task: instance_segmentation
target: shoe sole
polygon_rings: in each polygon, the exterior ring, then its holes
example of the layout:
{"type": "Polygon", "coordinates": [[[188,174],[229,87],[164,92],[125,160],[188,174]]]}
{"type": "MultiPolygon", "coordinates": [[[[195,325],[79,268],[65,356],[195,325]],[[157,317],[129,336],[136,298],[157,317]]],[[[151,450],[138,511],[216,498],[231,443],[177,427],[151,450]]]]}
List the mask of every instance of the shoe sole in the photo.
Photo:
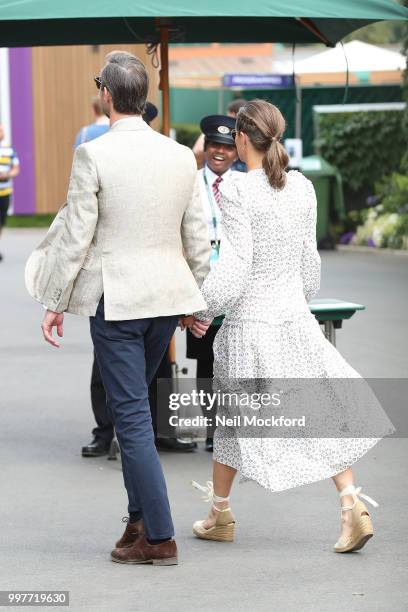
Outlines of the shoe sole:
{"type": "Polygon", "coordinates": [[[122,564],[150,564],[158,566],[165,566],[178,565],[178,558],[176,557],[165,559],[160,559],[140,560],[130,561],[120,560],[115,558],[111,556],[111,561],[122,564]]]}
{"type": "Polygon", "coordinates": [[[339,549],[334,549],[334,552],[339,553],[344,553],[351,552],[359,550],[364,547],[364,546],[368,541],[370,539],[373,537],[373,533],[368,533],[363,536],[355,543],[350,544],[348,547],[346,547],[339,549]]]}
{"type": "Polygon", "coordinates": [[[109,451],[107,449],[107,451],[99,453],[86,452],[82,452],[82,457],[101,457],[107,455],[109,451]]]}
{"type": "Polygon", "coordinates": [[[199,531],[193,528],[193,534],[197,537],[201,539],[216,541],[225,542],[233,542],[235,534],[235,524],[230,524],[223,526],[217,526],[205,532],[199,531]]]}

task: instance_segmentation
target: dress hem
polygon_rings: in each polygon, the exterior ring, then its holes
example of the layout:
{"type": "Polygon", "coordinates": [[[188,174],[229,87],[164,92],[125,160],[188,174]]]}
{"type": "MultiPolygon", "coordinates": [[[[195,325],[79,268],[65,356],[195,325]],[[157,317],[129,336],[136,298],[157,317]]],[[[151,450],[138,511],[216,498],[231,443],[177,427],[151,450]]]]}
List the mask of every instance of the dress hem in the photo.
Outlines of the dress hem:
{"type": "Polygon", "coordinates": [[[245,475],[241,468],[231,464],[234,462],[226,463],[217,459],[216,454],[214,454],[214,461],[223,465],[225,465],[234,469],[240,474],[239,484],[243,484],[247,482],[254,482],[266,490],[272,492],[280,492],[328,479],[346,470],[356,463],[360,459],[379,442],[384,438],[373,438],[372,443],[363,453],[351,460],[345,465],[337,469],[328,469],[327,472],[322,472],[320,476],[311,478],[305,481],[292,484],[289,486],[283,486],[279,488],[274,488],[254,478],[245,475]]]}

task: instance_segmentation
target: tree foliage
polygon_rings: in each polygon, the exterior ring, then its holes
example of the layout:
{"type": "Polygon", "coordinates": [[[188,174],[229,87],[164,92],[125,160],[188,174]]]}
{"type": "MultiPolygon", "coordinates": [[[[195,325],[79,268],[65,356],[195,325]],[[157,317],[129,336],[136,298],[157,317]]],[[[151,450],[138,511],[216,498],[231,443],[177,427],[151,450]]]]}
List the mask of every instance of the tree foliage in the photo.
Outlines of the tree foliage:
{"type": "MultiPolygon", "coordinates": [[[[359,40],[370,44],[379,45],[383,45],[400,44],[402,38],[406,29],[406,24],[402,21],[384,21],[371,24],[360,29],[352,33],[345,38],[345,42],[348,42],[352,40],[359,40]]],[[[399,0],[400,4],[408,7],[408,3],[407,0],[399,0]]]]}
{"type": "Polygon", "coordinates": [[[406,150],[406,142],[401,127],[403,114],[399,111],[372,112],[342,113],[323,115],[319,122],[320,137],[316,144],[321,155],[340,170],[346,190],[346,194],[352,192],[356,193],[363,189],[367,195],[374,193],[374,185],[383,175],[389,175],[399,168],[401,159],[406,150]]]}
{"type": "MultiPolygon", "coordinates": [[[[401,139],[403,146],[399,168],[390,175],[381,176],[375,186],[375,206],[365,211],[356,214],[360,217],[361,223],[357,229],[353,239],[356,244],[367,244],[372,246],[402,249],[408,249],[408,25],[405,21],[402,25],[401,33],[402,51],[405,55],[407,62],[403,80],[403,97],[406,103],[406,108],[402,115],[401,128],[401,139]]],[[[408,0],[403,3],[408,7],[408,0]]]]}
{"type": "Polygon", "coordinates": [[[375,45],[386,45],[397,44],[400,42],[404,25],[402,21],[385,21],[371,24],[352,33],[345,38],[345,42],[348,42],[352,40],[360,40],[360,41],[375,45]]]}
{"type": "MultiPolygon", "coordinates": [[[[408,23],[404,22],[404,26],[402,40],[402,52],[404,53],[406,60],[406,67],[404,72],[403,85],[403,97],[406,103],[406,107],[405,112],[403,125],[407,144],[408,144],[408,23]]],[[[408,162],[406,158],[405,159],[404,165],[408,166],[408,162]]],[[[408,7],[408,0],[406,0],[404,5],[408,7]]]]}

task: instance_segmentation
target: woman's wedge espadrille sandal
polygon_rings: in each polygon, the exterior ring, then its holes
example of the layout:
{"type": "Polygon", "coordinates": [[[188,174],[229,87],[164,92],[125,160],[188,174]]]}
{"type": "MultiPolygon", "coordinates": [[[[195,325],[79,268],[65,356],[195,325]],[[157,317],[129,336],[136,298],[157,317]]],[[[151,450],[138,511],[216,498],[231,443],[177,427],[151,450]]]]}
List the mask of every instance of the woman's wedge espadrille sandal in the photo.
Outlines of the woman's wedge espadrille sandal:
{"type": "Polygon", "coordinates": [[[218,508],[215,504],[229,501],[229,497],[221,497],[214,494],[213,485],[212,481],[207,481],[206,486],[203,486],[192,480],[192,486],[205,493],[204,500],[208,502],[212,501],[212,507],[208,519],[199,521],[196,521],[193,526],[193,532],[196,537],[203,539],[224,542],[230,542],[234,541],[235,529],[235,519],[230,507],[223,509],[218,508]],[[207,520],[212,523],[210,527],[203,527],[207,520]]]}
{"type": "Polygon", "coordinates": [[[364,503],[359,498],[363,498],[375,507],[378,507],[378,503],[366,495],[360,493],[361,487],[355,488],[355,485],[349,485],[339,492],[340,498],[350,494],[353,498],[353,506],[341,506],[341,512],[348,511],[352,512],[351,529],[351,535],[347,537],[340,537],[334,546],[334,551],[340,553],[350,552],[360,550],[373,535],[373,527],[370,515],[364,503]]]}

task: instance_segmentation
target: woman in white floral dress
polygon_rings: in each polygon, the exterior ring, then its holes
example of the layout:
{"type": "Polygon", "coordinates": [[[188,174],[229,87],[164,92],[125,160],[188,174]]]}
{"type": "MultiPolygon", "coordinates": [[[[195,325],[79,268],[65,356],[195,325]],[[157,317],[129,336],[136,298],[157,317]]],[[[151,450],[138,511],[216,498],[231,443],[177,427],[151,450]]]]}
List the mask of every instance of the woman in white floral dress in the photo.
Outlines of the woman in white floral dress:
{"type": "MultiPolygon", "coordinates": [[[[261,99],[246,104],[238,113],[235,136],[240,159],[247,164],[248,173],[221,186],[224,238],[217,265],[204,282],[202,290],[208,309],[184,321],[196,336],[203,336],[211,319],[222,314],[227,315],[214,343],[214,379],[221,389],[231,387],[231,381],[243,379],[326,378],[360,378],[322,334],[318,323],[310,312],[307,302],[320,288],[320,259],[316,246],[316,198],[312,183],[297,171],[286,172],[288,157],[280,141],[285,128],[284,118],[276,107],[261,99]]],[[[375,437],[321,437],[256,439],[240,435],[240,428],[219,428],[215,431],[213,484],[208,482],[206,492],[213,503],[208,519],[194,523],[193,534],[203,539],[230,541],[234,539],[235,519],[229,507],[229,496],[235,473],[240,472],[242,480],[252,480],[272,491],[279,491],[326,478],[332,477],[340,495],[342,524],[341,535],[334,548],[337,553],[360,549],[373,534],[371,518],[360,497],[377,504],[354,487],[351,465],[376,444],[381,437],[393,431],[392,424],[384,417],[381,433],[375,437]]]]}

